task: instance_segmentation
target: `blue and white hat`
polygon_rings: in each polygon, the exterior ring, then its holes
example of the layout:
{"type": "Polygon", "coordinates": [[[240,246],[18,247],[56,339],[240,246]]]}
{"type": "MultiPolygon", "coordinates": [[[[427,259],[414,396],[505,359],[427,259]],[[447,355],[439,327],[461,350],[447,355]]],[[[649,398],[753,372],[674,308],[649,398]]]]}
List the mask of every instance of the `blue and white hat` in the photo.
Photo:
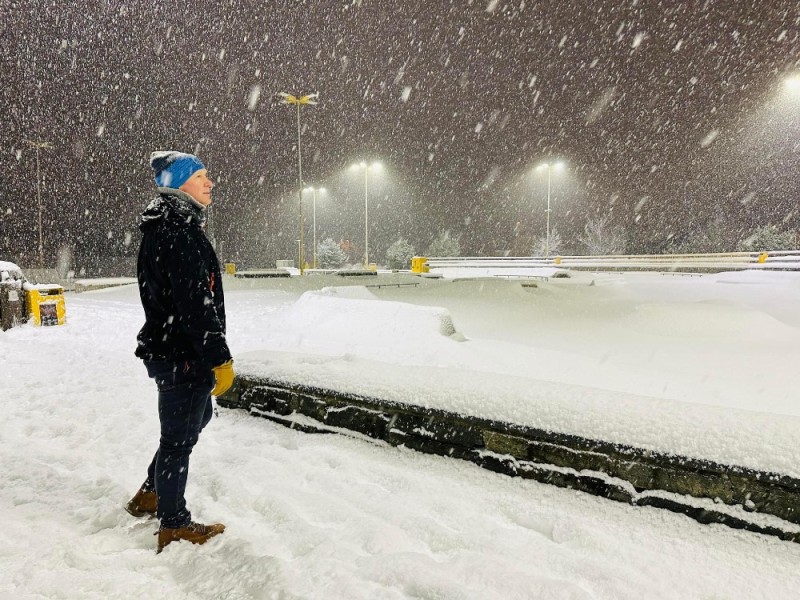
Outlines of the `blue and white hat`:
{"type": "Polygon", "coordinates": [[[192,174],[205,167],[198,157],[194,155],[175,151],[156,151],[151,154],[150,159],[150,164],[154,171],[154,177],[156,184],[160,187],[165,187],[177,189],[187,181],[192,174]]]}

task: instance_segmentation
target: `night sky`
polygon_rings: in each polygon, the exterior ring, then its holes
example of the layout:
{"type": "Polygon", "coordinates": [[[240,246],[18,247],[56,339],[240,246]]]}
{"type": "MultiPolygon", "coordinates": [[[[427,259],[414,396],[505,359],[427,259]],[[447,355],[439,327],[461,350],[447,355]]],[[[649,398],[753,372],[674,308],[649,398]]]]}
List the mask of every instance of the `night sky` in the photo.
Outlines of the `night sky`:
{"type": "MultiPolygon", "coordinates": [[[[152,150],[171,149],[199,153],[217,184],[209,229],[222,259],[259,267],[296,256],[298,225],[296,121],[293,108],[279,104],[276,92],[320,93],[320,105],[302,108],[304,181],[330,190],[317,204],[318,238],[353,239],[356,258],[364,252],[364,178],[346,170],[356,160],[380,160],[386,168],[370,182],[370,256],[381,259],[390,243],[405,236],[421,254],[439,231],[450,230],[466,255],[526,255],[545,228],[546,179],[533,168],[544,160],[565,160],[566,170],[552,179],[552,219],[563,240],[563,253],[583,253],[579,239],[587,220],[608,214],[626,231],[627,252],[660,252],[683,248],[712,229],[730,249],[753,228],[770,223],[787,230],[800,230],[800,91],[792,93],[784,81],[800,72],[800,4],[795,0],[707,2],[645,1],[364,0],[360,2],[223,0],[211,2],[0,0],[0,259],[33,265],[38,240],[35,153],[23,140],[50,140],[55,149],[42,152],[45,255],[52,264],[60,248],[71,248],[78,266],[97,257],[134,256],[138,245],[137,216],[155,191],[148,159],[152,150]]],[[[307,196],[307,238],[311,237],[311,198],[307,196]]]]}

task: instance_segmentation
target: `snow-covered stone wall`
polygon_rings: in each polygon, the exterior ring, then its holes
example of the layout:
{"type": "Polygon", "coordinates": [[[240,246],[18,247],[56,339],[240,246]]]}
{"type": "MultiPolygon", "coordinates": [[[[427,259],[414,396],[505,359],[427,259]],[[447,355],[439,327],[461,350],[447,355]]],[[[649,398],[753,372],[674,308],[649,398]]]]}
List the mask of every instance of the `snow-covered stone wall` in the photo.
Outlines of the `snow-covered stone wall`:
{"type": "Polygon", "coordinates": [[[218,401],[222,407],[247,409],[250,413],[308,432],[351,432],[432,454],[468,460],[493,471],[578,490],[638,506],[653,506],[682,513],[703,523],[720,523],[736,528],[777,536],[785,540],[800,542],[800,481],[792,477],[699,459],[646,451],[638,448],[445,411],[301,385],[244,376],[239,378],[235,387],[218,401]]]}

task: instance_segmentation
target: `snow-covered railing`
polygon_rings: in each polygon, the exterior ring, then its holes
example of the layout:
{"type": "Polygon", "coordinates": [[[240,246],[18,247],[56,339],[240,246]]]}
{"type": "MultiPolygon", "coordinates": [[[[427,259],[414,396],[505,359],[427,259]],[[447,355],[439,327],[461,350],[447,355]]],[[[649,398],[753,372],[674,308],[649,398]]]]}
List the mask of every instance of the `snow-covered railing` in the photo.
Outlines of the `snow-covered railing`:
{"type": "Polygon", "coordinates": [[[587,270],[620,271],[710,272],[750,269],[800,271],[800,251],[773,251],[769,252],[741,252],[693,254],[604,255],[536,257],[432,257],[425,259],[429,271],[447,268],[506,268],[511,269],[549,267],[558,266],[566,269],[587,270]]]}

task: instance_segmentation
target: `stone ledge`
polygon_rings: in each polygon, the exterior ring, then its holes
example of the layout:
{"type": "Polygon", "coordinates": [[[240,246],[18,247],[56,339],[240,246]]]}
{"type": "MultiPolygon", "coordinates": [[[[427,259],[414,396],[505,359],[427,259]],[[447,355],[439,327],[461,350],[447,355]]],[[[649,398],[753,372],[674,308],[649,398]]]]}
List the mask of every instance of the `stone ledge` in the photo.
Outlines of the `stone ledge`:
{"type": "Polygon", "coordinates": [[[423,452],[467,460],[493,471],[578,490],[633,505],[663,508],[684,514],[702,523],[720,523],[736,528],[775,536],[800,543],[800,480],[777,473],[770,473],[698,459],[647,451],[643,449],[439,410],[298,384],[244,376],[238,378],[235,387],[218,400],[221,407],[246,409],[254,414],[306,432],[350,431],[395,445],[401,445],[423,452]]]}

